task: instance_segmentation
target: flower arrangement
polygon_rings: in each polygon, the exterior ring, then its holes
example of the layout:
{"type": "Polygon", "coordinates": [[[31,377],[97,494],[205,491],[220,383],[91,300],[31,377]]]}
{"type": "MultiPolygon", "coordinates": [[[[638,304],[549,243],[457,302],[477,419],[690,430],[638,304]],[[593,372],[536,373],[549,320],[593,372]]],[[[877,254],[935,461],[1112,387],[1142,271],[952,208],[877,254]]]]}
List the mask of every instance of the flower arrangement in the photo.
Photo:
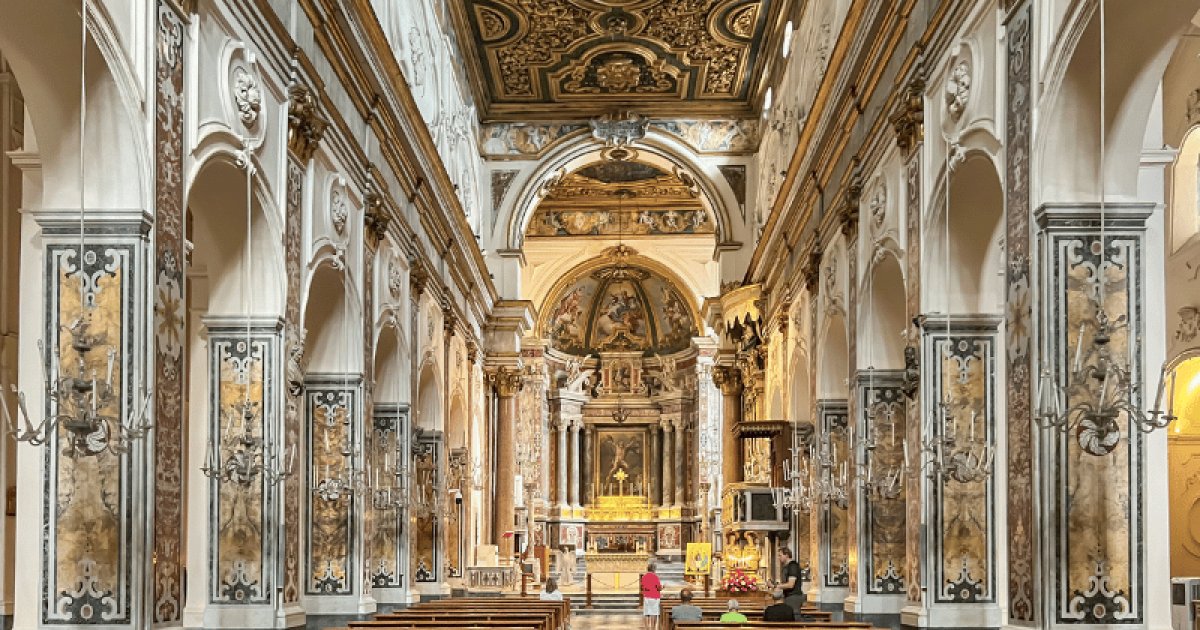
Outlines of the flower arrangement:
{"type": "Polygon", "coordinates": [[[747,573],[739,569],[733,569],[723,578],[720,584],[720,589],[731,594],[740,593],[750,593],[758,590],[758,577],[752,573],[747,573]]]}

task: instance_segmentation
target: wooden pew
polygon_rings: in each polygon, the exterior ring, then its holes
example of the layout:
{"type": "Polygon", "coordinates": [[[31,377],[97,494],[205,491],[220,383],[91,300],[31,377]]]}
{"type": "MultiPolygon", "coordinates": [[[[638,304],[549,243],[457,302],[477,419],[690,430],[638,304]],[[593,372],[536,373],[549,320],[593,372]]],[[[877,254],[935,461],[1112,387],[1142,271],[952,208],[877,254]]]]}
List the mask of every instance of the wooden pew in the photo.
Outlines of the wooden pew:
{"type": "Polygon", "coordinates": [[[385,614],[377,615],[374,619],[392,619],[399,615],[415,612],[425,613],[438,611],[459,612],[480,612],[489,614],[504,613],[514,613],[526,614],[548,612],[551,617],[551,628],[564,629],[570,616],[570,600],[565,598],[562,602],[547,601],[531,598],[509,597],[511,598],[451,598],[420,603],[408,608],[385,614]]]}
{"type": "Polygon", "coordinates": [[[814,621],[774,622],[750,621],[740,624],[724,623],[706,620],[698,622],[680,622],[675,625],[676,630],[705,630],[715,628],[736,628],[744,630],[760,630],[777,629],[800,630],[876,630],[869,622],[846,622],[830,621],[826,622],[814,621]]]}

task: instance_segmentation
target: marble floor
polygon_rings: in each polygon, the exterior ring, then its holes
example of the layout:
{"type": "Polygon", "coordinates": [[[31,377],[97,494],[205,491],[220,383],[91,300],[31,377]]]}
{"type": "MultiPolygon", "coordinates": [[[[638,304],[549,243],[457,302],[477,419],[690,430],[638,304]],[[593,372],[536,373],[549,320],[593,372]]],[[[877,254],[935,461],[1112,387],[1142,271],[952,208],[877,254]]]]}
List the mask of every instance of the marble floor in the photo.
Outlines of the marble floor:
{"type": "Polygon", "coordinates": [[[642,620],[640,615],[635,613],[620,613],[616,614],[599,614],[577,615],[572,616],[571,630],[636,630],[640,628],[642,620]]]}

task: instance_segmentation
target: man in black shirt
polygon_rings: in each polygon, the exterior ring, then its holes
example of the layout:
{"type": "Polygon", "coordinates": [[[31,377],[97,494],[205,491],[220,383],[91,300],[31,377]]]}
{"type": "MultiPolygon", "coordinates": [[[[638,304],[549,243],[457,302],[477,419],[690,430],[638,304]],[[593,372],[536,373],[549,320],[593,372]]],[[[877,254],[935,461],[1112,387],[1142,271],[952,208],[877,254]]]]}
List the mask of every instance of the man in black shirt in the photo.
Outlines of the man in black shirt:
{"type": "Polygon", "coordinates": [[[781,579],[778,585],[782,591],[784,600],[795,612],[798,617],[801,613],[801,609],[805,603],[806,599],[803,592],[802,573],[799,564],[793,559],[792,552],[786,547],[780,547],[777,554],[781,569],[781,579]]]}
{"type": "Polygon", "coordinates": [[[775,588],[772,592],[772,597],[773,603],[764,609],[763,621],[768,622],[786,622],[795,621],[797,617],[795,611],[784,600],[783,591],[779,588],[775,588]]]}

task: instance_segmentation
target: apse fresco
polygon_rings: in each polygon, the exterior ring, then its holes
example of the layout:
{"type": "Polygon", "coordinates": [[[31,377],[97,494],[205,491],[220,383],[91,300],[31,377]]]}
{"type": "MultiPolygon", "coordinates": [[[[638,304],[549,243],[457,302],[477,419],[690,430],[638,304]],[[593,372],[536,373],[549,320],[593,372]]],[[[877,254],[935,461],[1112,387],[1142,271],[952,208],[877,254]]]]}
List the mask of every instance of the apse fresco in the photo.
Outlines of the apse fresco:
{"type": "Polygon", "coordinates": [[[573,354],[585,355],[601,351],[645,351],[648,355],[677,352],[687,348],[696,332],[694,311],[681,293],[667,280],[647,270],[631,267],[607,267],[579,278],[560,292],[551,301],[543,327],[555,348],[573,354]]]}

